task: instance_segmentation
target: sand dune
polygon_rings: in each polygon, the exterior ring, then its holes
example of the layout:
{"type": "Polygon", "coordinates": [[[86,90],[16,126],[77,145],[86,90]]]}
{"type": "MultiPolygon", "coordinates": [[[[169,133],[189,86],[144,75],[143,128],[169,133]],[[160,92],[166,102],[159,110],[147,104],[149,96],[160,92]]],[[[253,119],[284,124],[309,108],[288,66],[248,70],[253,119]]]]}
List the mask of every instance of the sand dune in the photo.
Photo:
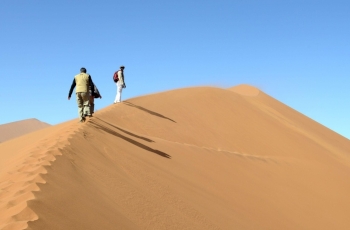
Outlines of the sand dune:
{"type": "Polygon", "coordinates": [[[299,229],[350,229],[349,215],[350,211],[350,157],[350,141],[253,87],[248,85],[242,85],[227,89],[203,87],[180,89],[131,99],[120,104],[112,105],[99,111],[85,125],[74,120],[44,129],[0,144],[0,229],[82,229],[86,230],[107,229],[202,229],[299,229]]]}
{"type": "Polygon", "coordinates": [[[35,131],[51,126],[48,124],[40,121],[36,119],[25,119],[27,120],[23,120],[9,123],[0,125],[0,143],[9,140],[29,133],[35,131]]]}

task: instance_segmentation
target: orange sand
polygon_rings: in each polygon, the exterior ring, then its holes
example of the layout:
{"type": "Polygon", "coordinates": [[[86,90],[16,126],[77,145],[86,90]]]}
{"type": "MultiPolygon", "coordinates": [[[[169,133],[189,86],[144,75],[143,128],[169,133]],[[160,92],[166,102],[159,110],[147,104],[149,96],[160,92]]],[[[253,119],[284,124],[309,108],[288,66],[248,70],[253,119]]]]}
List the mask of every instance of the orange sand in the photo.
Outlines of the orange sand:
{"type": "Polygon", "coordinates": [[[0,229],[35,229],[96,230],[119,229],[180,230],[235,229],[246,230],[330,229],[345,230],[350,229],[350,157],[350,141],[253,87],[245,84],[228,89],[203,87],[180,89],[131,99],[96,112],[95,116],[83,125],[74,120],[44,129],[0,144],[0,229]]]}
{"type": "Polygon", "coordinates": [[[51,126],[48,124],[40,121],[36,119],[25,119],[27,120],[23,120],[0,125],[0,143],[26,134],[35,131],[51,126]]]}

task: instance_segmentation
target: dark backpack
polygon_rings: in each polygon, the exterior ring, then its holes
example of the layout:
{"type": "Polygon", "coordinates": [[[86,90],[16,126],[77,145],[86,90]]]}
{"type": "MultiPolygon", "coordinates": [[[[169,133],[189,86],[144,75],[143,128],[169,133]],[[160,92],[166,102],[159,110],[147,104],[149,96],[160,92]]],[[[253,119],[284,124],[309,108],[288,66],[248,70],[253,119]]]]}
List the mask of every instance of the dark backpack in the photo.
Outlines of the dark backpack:
{"type": "Polygon", "coordinates": [[[118,82],[119,81],[118,74],[119,70],[115,72],[113,76],[113,80],[114,82],[118,82]]]}

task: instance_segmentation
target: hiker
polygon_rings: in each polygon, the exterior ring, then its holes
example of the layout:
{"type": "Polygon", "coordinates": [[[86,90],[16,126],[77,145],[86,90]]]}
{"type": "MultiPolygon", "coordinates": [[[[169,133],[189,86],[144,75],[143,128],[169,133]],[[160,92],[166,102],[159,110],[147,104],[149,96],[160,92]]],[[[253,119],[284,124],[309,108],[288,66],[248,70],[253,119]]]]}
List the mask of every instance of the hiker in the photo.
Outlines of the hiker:
{"type": "Polygon", "coordinates": [[[121,99],[122,89],[127,87],[126,86],[124,76],[124,69],[126,68],[122,65],[118,71],[116,71],[113,78],[115,83],[116,83],[117,89],[117,93],[113,104],[121,102],[121,99]]]}
{"type": "Polygon", "coordinates": [[[86,70],[83,66],[80,70],[80,73],[75,76],[72,83],[69,93],[68,98],[68,100],[70,100],[72,92],[76,85],[76,98],[78,106],[78,112],[80,120],[80,122],[84,122],[86,118],[84,117],[89,116],[91,116],[89,104],[89,87],[93,85],[93,83],[90,75],[86,73],[86,70]]]}
{"type": "Polygon", "coordinates": [[[95,98],[99,98],[101,99],[102,97],[99,92],[99,91],[94,83],[92,81],[92,85],[90,85],[89,90],[90,96],[89,100],[90,108],[90,112],[91,116],[93,115],[94,111],[94,100],[95,98]]]}

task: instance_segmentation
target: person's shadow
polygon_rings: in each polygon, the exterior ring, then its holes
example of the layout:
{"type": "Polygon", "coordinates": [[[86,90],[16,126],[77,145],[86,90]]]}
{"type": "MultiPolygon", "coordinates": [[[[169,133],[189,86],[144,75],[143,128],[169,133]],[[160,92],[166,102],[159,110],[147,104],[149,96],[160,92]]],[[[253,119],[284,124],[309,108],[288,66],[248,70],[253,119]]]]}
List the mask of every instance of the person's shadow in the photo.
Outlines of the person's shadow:
{"type": "Polygon", "coordinates": [[[139,109],[148,113],[155,116],[165,119],[169,120],[175,123],[176,123],[175,121],[163,115],[147,109],[143,107],[139,106],[127,101],[122,102],[126,105],[139,109]]]}
{"type": "Polygon", "coordinates": [[[112,129],[114,128],[120,130],[120,131],[125,133],[136,138],[138,138],[148,142],[154,142],[153,140],[137,135],[125,130],[115,126],[99,118],[95,117],[94,118],[89,120],[87,125],[91,125],[96,128],[103,131],[120,138],[143,149],[169,159],[172,157],[168,154],[159,150],[154,149],[150,147],[132,139],[121,134],[112,129]],[[94,120],[98,120],[102,122],[99,122],[94,120]],[[100,124],[103,123],[105,124],[100,124]]]}

